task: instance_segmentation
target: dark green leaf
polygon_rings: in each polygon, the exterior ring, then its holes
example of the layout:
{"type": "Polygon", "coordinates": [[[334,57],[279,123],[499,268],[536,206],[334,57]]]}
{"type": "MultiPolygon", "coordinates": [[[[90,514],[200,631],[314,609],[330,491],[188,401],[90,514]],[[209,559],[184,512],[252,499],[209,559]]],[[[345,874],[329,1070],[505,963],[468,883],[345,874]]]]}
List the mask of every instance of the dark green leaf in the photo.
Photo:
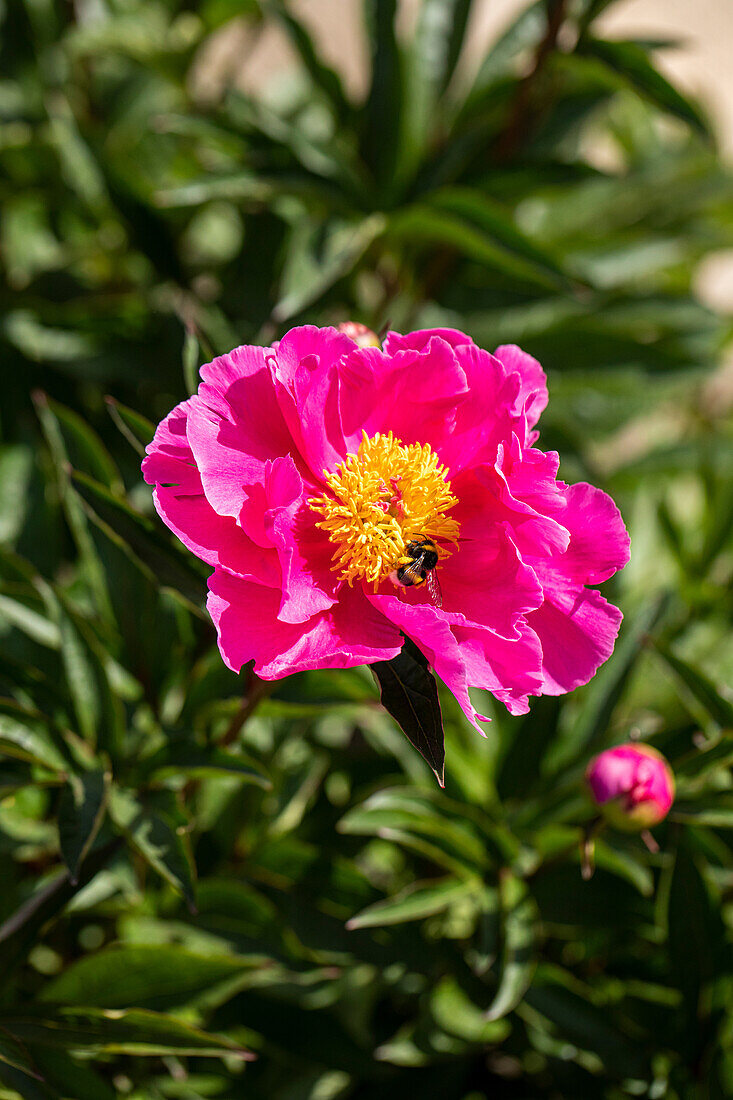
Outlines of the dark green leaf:
{"type": "Polygon", "coordinates": [[[60,798],[58,810],[59,839],[61,852],[74,881],[78,873],[80,865],[90,849],[100,829],[105,813],[109,777],[99,770],[70,776],[60,798]]]}
{"type": "Polygon", "coordinates": [[[347,926],[350,929],[385,926],[423,919],[445,910],[455,901],[461,900],[477,890],[475,883],[449,878],[434,882],[413,884],[393,897],[374,903],[349,920],[347,926]]]}
{"type": "Polygon", "coordinates": [[[9,1033],[0,1026],[0,1063],[14,1068],[21,1071],[29,1076],[38,1080],[42,1080],[33,1064],[29,1053],[25,1047],[9,1033]]]}
{"type": "Polygon", "coordinates": [[[463,877],[485,872],[491,861],[491,850],[488,838],[479,831],[471,817],[460,804],[450,804],[440,795],[440,805],[435,805],[427,792],[412,788],[398,788],[392,787],[371,796],[362,804],[351,809],[339,823],[339,829],[348,834],[379,836],[428,855],[434,861],[463,877]]]}
{"type": "Polygon", "coordinates": [[[137,512],[125,501],[112,494],[99,484],[81,474],[74,473],[73,480],[74,488],[92,513],[119,535],[122,540],[128,544],[133,552],[156,576],[160,584],[173,588],[194,604],[200,604],[205,599],[204,570],[198,568],[196,560],[190,553],[178,549],[162,532],[157,523],[148,519],[137,512]]]}
{"type": "Polygon", "coordinates": [[[188,328],[185,333],[182,357],[184,380],[187,392],[191,395],[196,393],[198,388],[198,371],[200,363],[200,357],[199,342],[195,332],[188,328]]]}
{"type": "Polygon", "coordinates": [[[395,25],[397,7],[396,0],[366,0],[364,7],[366,19],[371,60],[371,81],[369,93],[363,113],[362,156],[371,170],[380,189],[389,197],[394,184],[394,174],[399,155],[399,146],[402,130],[403,79],[400,51],[396,36],[395,25]]]}
{"type": "Polygon", "coordinates": [[[26,952],[38,942],[39,932],[58,916],[65,906],[111,859],[119,849],[120,841],[114,840],[90,853],[82,864],[77,882],[73,881],[68,870],[43,883],[0,927],[0,974],[5,976],[24,959],[26,952]]]}
{"type": "Polygon", "coordinates": [[[36,717],[30,715],[24,716],[20,707],[14,707],[11,701],[0,700],[0,753],[57,772],[62,772],[68,767],[68,763],[50,733],[36,717]]]}
{"type": "Polygon", "coordinates": [[[109,596],[100,564],[96,556],[88,528],[88,523],[80,501],[70,487],[68,474],[69,466],[69,459],[60,425],[45,394],[37,393],[35,397],[36,410],[51,453],[66,515],[69,526],[87,570],[99,610],[106,615],[110,614],[109,596]]]}
{"type": "Polygon", "coordinates": [[[272,786],[271,782],[255,763],[246,757],[214,748],[201,748],[194,746],[173,746],[163,749],[154,757],[144,762],[144,768],[152,781],[183,775],[194,777],[217,776],[228,776],[252,783],[267,789],[272,786]]]}
{"type": "Polygon", "coordinates": [[[74,1058],[61,1049],[37,1044],[33,1046],[34,1059],[47,1084],[57,1090],[62,1096],[67,1094],[69,1082],[73,1081],[74,1100],[116,1100],[116,1096],[111,1085],[90,1067],[88,1059],[74,1058]]]}
{"type": "Polygon", "coordinates": [[[656,650],[678,679],[713,722],[722,728],[733,728],[733,706],[702,672],[695,668],[688,662],[674,654],[669,647],[656,643],[656,650]]]}
{"type": "Polygon", "coordinates": [[[642,1077],[649,1072],[647,1060],[643,1048],[618,1025],[610,1012],[592,1003],[588,996],[589,990],[573,988],[569,976],[548,967],[527,993],[526,1004],[553,1023],[564,1043],[568,1041],[581,1049],[594,1052],[602,1062],[606,1076],[615,1080],[626,1077],[642,1077]]]}
{"type": "Polygon", "coordinates": [[[530,985],[536,964],[536,942],[539,916],[536,905],[526,886],[521,880],[507,874],[500,882],[501,922],[503,945],[501,957],[499,986],[486,1013],[486,1019],[490,1021],[499,1019],[512,1011],[521,1000],[530,985]]]}
{"type": "Polygon", "coordinates": [[[376,213],[356,223],[334,224],[333,229],[324,235],[320,225],[310,224],[301,218],[291,237],[290,247],[279,290],[280,297],[273,308],[273,319],[280,323],[286,321],[316,301],[339,280],[351,272],[374,241],[383,234],[387,223],[383,215],[376,213]]]}
{"type": "Polygon", "coordinates": [[[702,997],[705,987],[719,973],[726,947],[726,935],[717,904],[710,891],[687,844],[683,844],[677,851],[669,889],[667,919],[669,962],[674,981],[683,994],[684,1021],[680,1030],[680,1039],[692,1054],[700,1040],[700,1020],[709,1010],[709,1001],[702,997]],[[695,951],[689,950],[694,943],[695,951]]]}
{"type": "Polygon", "coordinates": [[[62,656],[67,686],[72,700],[79,733],[94,747],[98,744],[114,754],[119,746],[123,720],[121,701],[110,683],[107,665],[107,654],[87,621],[72,607],[62,593],[39,578],[36,583],[50,614],[59,629],[62,656]]]}
{"type": "Polygon", "coordinates": [[[626,621],[612,657],[598,673],[586,692],[582,708],[578,715],[571,737],[566,738],[564,744],[558,743],[552,755],[552,768],[559,768],[566,764],[573,750],[584,756],[602,739],[608,728],[611,717],[650,633],[663,616],[669,605],[669,596],[664,594],[639,607],[632,619],[626,621]]]}
{"type": "Polygon", "coordinates": [[[114,790],[110,802],[110,815],[133,847],[149,865],[179,892],[183,895],[191,909],[195,909],[195,870],[185,827],[179,824],[167,813],[162,810],[145,807],[131,790],[114,790]]]}
{"type": "Polygon", "coordinates": [[[379,684],[382,704],[397,722],[411,743],[420,753],[434,772],[440,785],[444,787],[444,767],[445,755],[443,725],[436,685],[426,659],[410,639],[406,638],[399,656],[389,661],[377,662],[370,666],[379,684]]]}
{"type": "Polygon", "coordinates": [[[284,0],[271,0],[269,5],[274,15],[284,28],[302,63],[309,74],[315,87],[323,96],[339,122],[344,123],[349,117],[351,109],[340,78],[336,70],[325,64],[319,55],[312,38],[302,23],[289,10],[284,0]]]}
{"type": "Polygon", "coordinates": [[[122,944],[109,947],[79,960],[44,987],[41,1000],[65,1004],[111,1008],[142,1007],[159,1010],[190,1004],[215,987],[240,976],[252,968],[252,962],[229,955],[200,955],[178,946],[161,944],[152,945],[122,944]]]}
{"type": "Polygon", "coordinates": [[[471,999],[451,975],[442,979],[432,993],[430,1007],[432,1016],[442,1029],[449,1034],[469,1042],[483,1045],[502,1042],[509,1035],[510,1029],[508,1022],[487,1020],[485,1011],[471,999]]]}
{"type": "MultiPolygon", "coordinates": [[[[546,290],[557,290],[558,278],[548,273],[544,265],[540,265],[518,252],[513,244],[508,246],[482,226],[452,211],[422,204],[416,204],[402,209],[390,218],[389,231],[394,238],[424,247],[446,246],[457,253],[517,282],[546,290]]],[[[505,236],[512,235],[511,227],[507,225],[505,236]]]]}
{"type": "Polygon", "coordinates": [[[669,83],[652,63],[642,46],[633,41],[604,40],[588,37],[582,40],[579,47],[585,54],[599,59],[622,78],[633,90],[656,106],[678,117],[709,138],[710,132],[708,124],[699,108],[669,83]]]}
{"type": "Polygon", "coordinates": [[[0,1024],[20,1040],[30,1044],[106,1054],[122,1054],[159,1057],[169,1054],[215,1057],[230,1055],[246,1059],[252,1057],[241,1045],[223,1036],[210,1034],[173,1017],[148,1010],[133,1009],[129,1011],[91,1007],[48,1008],[44,1006],[28,1009],[22,1014],[0,1016],[0,1024]]]}
{"type": "Polygon", "coordinates": [[[61,1094],[54,1091],[44,1084],[38,1076],[31,1076],[23,1070],[0,1060],[0,1081],[10,1089],[13,1100],[18,1096],[25,1100],[61,1100],[61,1094]]]}
{"type": "Polygon", "coordinates": [[[106,402],[109,413],[117,427],[140,455],[144,455],[146,446],[152,441],[156,427],[145,417],[117,401],[113,398],[108,396],[106,402]]]}

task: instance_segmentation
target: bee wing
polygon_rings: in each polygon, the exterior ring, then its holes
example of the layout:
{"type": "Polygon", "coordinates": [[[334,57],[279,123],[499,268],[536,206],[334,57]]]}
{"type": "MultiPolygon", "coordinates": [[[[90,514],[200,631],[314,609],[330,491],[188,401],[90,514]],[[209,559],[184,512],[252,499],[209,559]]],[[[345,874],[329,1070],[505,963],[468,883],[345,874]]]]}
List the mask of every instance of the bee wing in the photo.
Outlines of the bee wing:
{"type": "Polygon", "coordinates": [[[432,569],[427,572],[426,579],[428,593],[432,602],[436,607],[441,608],[443,604],[441,587],[437,575],[436,570],[432,569]]]}

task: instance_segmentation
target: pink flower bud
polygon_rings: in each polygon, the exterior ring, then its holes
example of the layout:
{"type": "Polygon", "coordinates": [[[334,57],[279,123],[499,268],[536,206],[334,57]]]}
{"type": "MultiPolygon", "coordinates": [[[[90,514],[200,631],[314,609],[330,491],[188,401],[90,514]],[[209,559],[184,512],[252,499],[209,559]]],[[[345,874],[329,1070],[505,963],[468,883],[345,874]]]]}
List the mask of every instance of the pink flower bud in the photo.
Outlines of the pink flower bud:
{"type": "Polygon", "coordinates": [[[341,323],[337,326],[338,331],[352,339],[360,348],[381,347],[379,336],[365,325],[361,323],[350,321],[341,323]]]}
{"type": "Polygon", "coordinates": [[[661,822],[667,814],[674,800],[675,783],[671,768],[663,756],[656,750],[645,744],[630,743],[605,750],[591,760],[586,771],[586,781],[594,801],[610,824],[623,831],[643,831],[661,822]]]}

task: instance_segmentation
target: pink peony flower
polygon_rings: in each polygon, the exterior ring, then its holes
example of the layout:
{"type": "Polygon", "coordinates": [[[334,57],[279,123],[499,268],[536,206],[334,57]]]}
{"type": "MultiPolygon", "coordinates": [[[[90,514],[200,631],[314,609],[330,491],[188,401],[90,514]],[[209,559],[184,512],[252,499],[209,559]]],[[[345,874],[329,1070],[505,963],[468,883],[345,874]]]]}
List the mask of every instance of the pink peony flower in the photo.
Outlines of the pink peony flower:
{"type": "Polygon", "coordinates": [[[627,831],[641,831],[656,825],[665,818],[674,800],[675,782],[670,766],[660,753],[648,745],[632,743],[605,750],[591,760],[586,772],[586,779],[593,799],[609,822],[617,828],[627,831]]]}
{"type": "Polygon", "coordinates": [[[224,662],[235,671],[251,660],[259,676],[273,680],[304,669],[342,668],[392,659],[401,649],[403,632],[418,646],[474,724],[478,717],[469,697],[469,685],[489,690],[515,715],[528,711],[528,696],[565,693],[588,681],[612,652],[622,614],[592,588],[627,563],[628,538],[618,511],[608,496],[588,484],[566,485],[557,479],[558,455],[537,450],[535,425],[547,402],[546,378],[538,362],[512,344],[487,353],[458,331],[443,329],[387,335],[383,347],[359,346],[347,333],[307,326],[293,329],[271,348],[242,346],[202,367],[198,394],[178,405],[160,425],[142,466],[161,518],[189,549],[213,567],[208,604],[224,662]]]}

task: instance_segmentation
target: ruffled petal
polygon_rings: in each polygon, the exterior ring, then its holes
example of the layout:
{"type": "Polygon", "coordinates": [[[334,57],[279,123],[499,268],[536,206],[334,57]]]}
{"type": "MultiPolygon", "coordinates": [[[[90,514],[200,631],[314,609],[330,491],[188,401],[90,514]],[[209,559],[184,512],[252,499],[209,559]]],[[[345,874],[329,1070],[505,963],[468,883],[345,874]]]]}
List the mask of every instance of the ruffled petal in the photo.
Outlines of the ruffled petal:
{"type": "Polygon", "coordinates": [[[397,350],[390,355],[376,348],[360,349],[347,356],[339,365],[340,387],[340,414],[346,449],[353,453],[357,452],[364,430],[368,437],[390,431],[404,443],[429,443],[435,450],[453,422],[456,408],[468,393],[467,379],[451,345],[440,337],[432,335],[424,349],[397,350]]]}
{"type": "Polygon", "coordinates": [[[499,346],[494,353],[508,371],[517,373],[521,379],[521,386],[517,408],[526,416],[528,427],[533,428],[548,403],[547,377],[538,361],[515,344],[499,346]]]}
{"type": "Polygon", "coordinates": [[[629,559],[630,541],[618,508],[606,493],[586,483],[579,483],[566,488],[564,493],[565,507],[557,517],[570,534],[570,541],[567,551],[560,557],[553,559],[553,564],[567,579],[584,584],[600,584],[625,566],[629,559]]]}
{"type": "Polygon", "coordinates": [[[542,672],[542,693],[552,695],[564,694],[589,681],[598,669],[611,655],[623,615],[617,608],[606,601],[597,590],[556,586],[539,609],[527,616],[527,622],[540,640],[543,655],[542,672]]]}
{"type": "Polygon", "coordinates": [[[436,609],[428,605],[411,605],[392,595],[368,595],[369,602],[409,637],[417,645],[439,677],[446,685],[455,697],[469,721],[483,734],[483,730],[477,723],[482,716],[478,715],[470,699],[465,664],[460,650],[449,623],[436,609]]]}
{"type": "Polygon", "coordinates": [[[453,419],[447,422],[436,447],[452,478],[465,469],[480,464],[493,464],[496,460],[499,446],[515,432],[523,439],[526,431],[525,415],[517,410],[520,380],[516,373],[508,373],[499,359],[470,343],[455,349],[455,354],[467,380],[467,392],[457,405],[453,419]]]}
{"type": "Polygon", "coordinates": [[[289,331],[268,356],[278,404],[302,458],[317,482],[322,480],[324,470],[332,471],[347,452],[341,420],[339,388],[340,380],[338,365],[342,358],[354,352],[356,345],[350,338],[333,328],[318,328],[314,326],[303,326],[289,331]]]}
{"type": "MultiPolygon", "coordinates": [[[[526,613],[539,607],[543,599],[542,588],[533,569],[522,561],[506,524],[488,521],[484,527],[467,527],[467,538],[462,534],[458,545],[449,558],[442,559],[435,574],[442,594],[441,616],[452,625],[486,628],[507,639],[515,639],[520,636],[520,620],[526,613]]],[[[433,607],[426,585],[394,588],[394,593],[401,601],[416,607],[433,607]]]]}
{"type": "Polygon", "coordinates": [[[279,620],[289,623],[302,623],[335,604],[339,581],[331,567],[332,547],[327,538],[314,524],[314,514],[307,503],[305,486],[292,458],[286,457],[267,464],[265,476],[265,509],[263,513],[263,526],[265,535],[276,549],[282,572],[282,599],[278,614],[279,620]]]}
{"type": "Polygon", "coordinates": [[[412,605],[394,596],[379,595],[369,596],[369,601],[411,638],[426,657],[436,673],[454,695],[469,721],[483,734],[478,722],[483,717],[477,713],[469,696],[469,685],[490,691],[513,713],[525,713],[528,708],[527,695],[538,693],[541,683],[541,652],[539,642],[531,629],[522,624],[515,640],[504,639],[487,629],[451,624],[443,612],[428,605],[412,605]]]}
{"type": "Polygon", "coordinates": [[[202,383],[197,394],[190,402],[186,432],[207,499],[218,515],[239,518],[256,539],[261,526],[258,522],[261,505],[260,487],[264,477],[266,463],[296,450],[276,400],[272,381],[262,348],[241,347],[201,368],[202,383]]]}
{"type": "Polygon", "coordinates": [[[280,593],[217,569],[209,580],[208,610],[217,630],[219,646],[224,661],[234,672],[253,659],[256,673],[264,679],[277,679],[302,670],[346,668],[393,658],[401,649],[402,639],[397,629],[366,600],[360,590],[344,587],[337,605],[301,624],[284,623],[278,617],[280,593]]]}
{"type": "Polygon", "coordinates": [[[477,462],[495,461],[499,444],[515,429],[524,436],[527,427],[523,411],[516,410],[522,381],[517,373],[508,373],[499,361],[454,330],[426,330],[403,337],[391,332],[385,341],[385,350],[361,349],[344,358],[339,366],[341,422],[348,451],[357,451],[363,430],[369,435],[390,431],[404,443],[429,443],[448,469],[451,477],[477,462]]]}
{"type": "Polygon", "coordinates": [[[507,639],[515,639],[518,635],[518,622],[526,613],[539,607],[542,602],[542,589],[535,573],[521,558],[505,524],[500,524],[490,533],[479,534],[466,527],[456,552],[440,566],[439,573],[443,602],[443,610],[450,615],[452,622],[484,627],[507,639]],[[456,612],[463,618],[453,617],[456,612]]]}
{"type": "Polygon", "coordinates": [[[232,518],[220,516],[214,511],[203,493],[202,483],[186,434],[186,423],[193,401],[189,399],[180,404],[159,424],[142,465],[145,480],[155,487],[153,497],[156,508],[162,519],[187,548],[210,565],[221,565],[240,575],[255,579],[266,586],[280,587],[280,571],[276,554],[260,547],[240,529],[232,518]]]}
{"type": "Polygon", "coordinates": [[[437,337],[454,348],[469,345],[475,346],[474,341],[467,335],[459,330],[448,328],[436,328],[432,329],[416,330],[406,334],[400,334],[390,331],[386,334],[384,342],[384,349],[387,354],[392,355],[400,351],[409,350],[424,351],[433,337],[437,337]]]}
{"type": "Polygon", "coordinates": [[[499,524],[505,526],[522,557],[562,552],[568,547],[569,534],[557,519],[542,513],[514,495],[500,467],[501,454],[497,463],[481,465],[461,474],[451,485],[459,503],[451,510],[451,516],[460,523],[460,546],[467,540],[477,541],[491,536],[499,524]]]}
{"type": "Polygon", "coordinates": [[[529,709],[528,695],[540,695],[542,688],[542,653],[539,639],[532,628],[522,621],[519,625],[516,639],[506,639],[491,631],[467,627],[454,627],[453,632],[464,659],[468,679],[471,685],[488,691],[514,715],[527,713],[529,709]]]}

